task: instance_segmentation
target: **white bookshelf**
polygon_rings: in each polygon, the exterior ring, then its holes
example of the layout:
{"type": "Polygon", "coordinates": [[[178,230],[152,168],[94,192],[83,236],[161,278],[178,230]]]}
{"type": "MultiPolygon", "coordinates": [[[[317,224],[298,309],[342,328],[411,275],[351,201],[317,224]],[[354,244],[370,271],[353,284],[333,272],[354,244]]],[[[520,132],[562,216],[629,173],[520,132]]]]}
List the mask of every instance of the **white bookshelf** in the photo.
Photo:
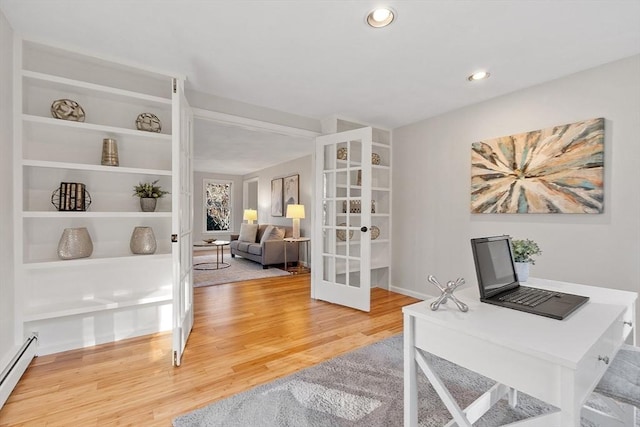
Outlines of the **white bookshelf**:
{"type": "Polygon", "coordinates": [[[166,329],[170,322],[172,287],[172,250],[170,239],[174,209],[171,196],[160,199],[156,212],[141,212],[138,199],[132,196],[134,186],[140,182],[158,180],[163,189],[171,191],[174,176],[172,153],[177,139],[172,128],[175,111],[174,76],[84,55],[34,42],[16,39],[14,151],[15,168],[16,310],[24,334],[39,332],[41,352],[58,351],[166,329]],[[70,260],[57,259],[57,245],[63,230],[71,227],[88,227],[95,250],[89,258],[70,260]],[[57,211],[51,202],[51,196],[61,182],[83,182],[91,196],[92,204],[86,212],[57,211]],[[154,255],[133,255],[129,248],[130,236],[135,226],[152,226],[159,247],[154,255]],[[53,118],[50,111],[52,102],[58,99],[70,99],[79,103],[87,114],[84,123],[53,118]],[[120,162],[118,167],[101,165],[102,140],[106,138],[116,138],[120,162]],[[162,121],[161,133],[137,131],[135,121],[139,113],[153,113],[162,121]]]}

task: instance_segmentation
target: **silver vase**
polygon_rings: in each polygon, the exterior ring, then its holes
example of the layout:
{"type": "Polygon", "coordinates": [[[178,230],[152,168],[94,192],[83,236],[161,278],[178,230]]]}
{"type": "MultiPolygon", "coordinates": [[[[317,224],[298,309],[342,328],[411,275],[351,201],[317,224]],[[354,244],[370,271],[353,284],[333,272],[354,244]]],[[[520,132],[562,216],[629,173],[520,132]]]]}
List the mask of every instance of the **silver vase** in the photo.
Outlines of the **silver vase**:
{"type": "Polygon", "coordinates": [[[157,202],[157,198],[140,198],[140,204],[142,213],[143,212],[154,212],[156,208],[157,202]]]}
{"type": "Polygon", "coordinates": [[[117,143],[115,139],[109,138],[104,138],[103,143],[101,165],[110,166],[119,166],[119,159],[118,154],[117,143]]]}
{"type": "Polygon", "coordinates": [[[86,227],[81,227],[77,228],[65,228],[60,239],[58,246],[58,254],[59,258],[65,260],[89,257],[93,251],[93,245],[88,231],[86,227]]]}
{"type": "Polygon", "coordinates": [[[151,227],[141,227],[135,227],[131,236],[130,245],[131,252],[135,254],[154,254],[157,248],[157,244],[153,230],[151,227]]]}

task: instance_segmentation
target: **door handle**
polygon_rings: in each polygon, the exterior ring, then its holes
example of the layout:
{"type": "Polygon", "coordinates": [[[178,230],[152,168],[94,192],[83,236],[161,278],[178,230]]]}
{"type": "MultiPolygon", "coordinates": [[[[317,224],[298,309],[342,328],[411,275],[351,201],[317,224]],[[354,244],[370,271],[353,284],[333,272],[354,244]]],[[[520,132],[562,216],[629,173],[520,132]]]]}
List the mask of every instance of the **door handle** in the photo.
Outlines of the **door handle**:
{"type": "Polygon", "coordinates": [[[367,232],[368,230],[369,229],[365,226],[362,226],[360,230],[362,231],[360,232],[367,232]]]}
{"type": "Polygon", "coordinates": [[[174,243],[178,242],[178,235],[176,234],[172,234],[171,237],[171,242],[174,243]]]}

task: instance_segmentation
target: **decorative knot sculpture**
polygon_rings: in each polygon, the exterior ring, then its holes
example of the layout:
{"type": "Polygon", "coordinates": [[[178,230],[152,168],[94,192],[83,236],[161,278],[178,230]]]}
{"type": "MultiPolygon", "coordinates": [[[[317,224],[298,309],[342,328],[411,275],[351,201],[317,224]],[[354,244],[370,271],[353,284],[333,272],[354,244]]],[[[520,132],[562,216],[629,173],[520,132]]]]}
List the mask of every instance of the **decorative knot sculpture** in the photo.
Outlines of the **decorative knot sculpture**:
{"type": "Polygon", "coordinates": [[[428,280],[431,284],[435,285],[442,293],[435,301],[431,303],[430,307],[434,312],[438,309],[441,304],[446,304],[447,300],[451,299],[462,312],[468,312],[468,306],[452,294],[457,288],[465,283],[465,280],[462,278],[458,278],[455,282],[451,281],[448,281],[446,286],[441,285],[437,279],[433,275],[429,275],[428,280]]]}

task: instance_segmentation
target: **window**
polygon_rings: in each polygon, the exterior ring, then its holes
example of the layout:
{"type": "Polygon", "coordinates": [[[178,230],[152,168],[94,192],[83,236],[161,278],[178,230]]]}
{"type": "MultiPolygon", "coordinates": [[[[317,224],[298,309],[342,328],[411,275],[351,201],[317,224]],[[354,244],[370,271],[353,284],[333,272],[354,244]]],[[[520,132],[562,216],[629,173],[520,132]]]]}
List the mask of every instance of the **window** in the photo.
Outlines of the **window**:
{"type": "Polygon", "coordinates": [[[228,181],[218,181],[204,179],[204,209],[205,219],[204,223],[205,227],[204,232],[209,232],[230,231],[232,228],[232,182],[228,181]]]}

